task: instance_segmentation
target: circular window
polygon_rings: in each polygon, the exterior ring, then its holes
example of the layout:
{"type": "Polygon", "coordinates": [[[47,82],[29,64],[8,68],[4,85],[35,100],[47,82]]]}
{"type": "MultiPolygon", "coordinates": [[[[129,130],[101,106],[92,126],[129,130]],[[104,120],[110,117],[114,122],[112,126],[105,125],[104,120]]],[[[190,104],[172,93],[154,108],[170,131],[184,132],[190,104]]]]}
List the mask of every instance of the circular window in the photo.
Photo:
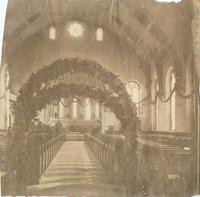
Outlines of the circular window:
{"type": "Polygon", "coordinates": [[[72,22],[67,25],[67,30],[70,35],[70,36],[75,37],[81,37],[83,33],[84,29],[83,25],[79,22],[72,22]]]}

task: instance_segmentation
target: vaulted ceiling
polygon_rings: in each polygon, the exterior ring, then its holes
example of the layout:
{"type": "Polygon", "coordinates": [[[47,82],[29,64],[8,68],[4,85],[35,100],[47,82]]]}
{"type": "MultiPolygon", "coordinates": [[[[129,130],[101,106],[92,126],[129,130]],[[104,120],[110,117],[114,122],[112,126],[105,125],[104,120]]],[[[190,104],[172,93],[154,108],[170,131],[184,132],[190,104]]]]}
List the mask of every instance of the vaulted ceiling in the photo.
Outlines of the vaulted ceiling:
{"type": "Polygon", "coordinates": [[[49,27],[52,22],[54,26],[66,23],[73,20],[81,21],[97,27],[100,26],[106,30],[115,33],[129,45],[139,59],[142,59],[153,51],[157,53],[161,53],[169,49],[173,51],[175,50],[185,57],[185,56],[191,48],[191,32],[192,10],[192,0],[184,0],[178,4],[173,3],[169,4],[158,3],[153,0],[47,0],[9,0],[6,19],[4,42],[4,52],[7,56],[12,55],[16,48],[18,46],[41,31],[49,27]]]}

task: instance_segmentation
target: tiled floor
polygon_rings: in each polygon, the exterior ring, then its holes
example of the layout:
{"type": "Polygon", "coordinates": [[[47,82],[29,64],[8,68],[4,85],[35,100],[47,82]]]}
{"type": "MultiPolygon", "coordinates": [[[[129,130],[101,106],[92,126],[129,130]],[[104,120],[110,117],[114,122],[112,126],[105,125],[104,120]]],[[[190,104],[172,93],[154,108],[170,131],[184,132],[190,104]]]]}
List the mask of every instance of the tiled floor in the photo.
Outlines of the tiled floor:
{"type": "Polygon", "coordinates": [[[27,189],[27,195],[64,195],[68,197],[119,197],[117,196],[124,197],[124,188],[120,186],[115,186],[107,184],[107,178],[106,173],[95,156],[83,141],[66,141],[50,165],[42,176],[39,185],[29,186],[27,189]]]}

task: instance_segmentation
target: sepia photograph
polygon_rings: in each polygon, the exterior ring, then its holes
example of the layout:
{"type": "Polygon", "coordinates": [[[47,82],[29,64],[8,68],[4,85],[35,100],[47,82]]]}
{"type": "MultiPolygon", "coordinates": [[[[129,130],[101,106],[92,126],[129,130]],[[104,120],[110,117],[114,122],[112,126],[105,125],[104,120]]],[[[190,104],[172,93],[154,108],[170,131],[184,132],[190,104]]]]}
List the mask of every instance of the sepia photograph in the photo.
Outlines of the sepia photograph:
{"type": "Polygon", "coordinates": [[[0,196],[52,196],[75,197],[192,197],[200,195],[200,0],[1,0],[0,5],[0,162],[0,196]]]}

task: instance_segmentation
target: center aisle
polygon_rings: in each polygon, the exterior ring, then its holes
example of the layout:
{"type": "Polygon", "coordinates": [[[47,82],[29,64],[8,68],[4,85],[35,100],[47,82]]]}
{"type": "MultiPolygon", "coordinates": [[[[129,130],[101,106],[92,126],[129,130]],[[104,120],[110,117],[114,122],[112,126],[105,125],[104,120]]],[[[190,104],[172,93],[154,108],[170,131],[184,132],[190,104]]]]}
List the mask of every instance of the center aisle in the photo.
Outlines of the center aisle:
{"type": "Polygon", "coordinates": [[[121,197],[125,196],[123,187],[114,186],[106,184],[107,180],[106,172],[105,171],[97,159],[88,147],[83,141],[66,141],[59,151],[50,165],[42,176],[39,185],[29,186],[27,188],[27,195],[46,195],[50,196],[54,195],[59,196],[64,195],[68,197],[113,197],[121,197]]]}

